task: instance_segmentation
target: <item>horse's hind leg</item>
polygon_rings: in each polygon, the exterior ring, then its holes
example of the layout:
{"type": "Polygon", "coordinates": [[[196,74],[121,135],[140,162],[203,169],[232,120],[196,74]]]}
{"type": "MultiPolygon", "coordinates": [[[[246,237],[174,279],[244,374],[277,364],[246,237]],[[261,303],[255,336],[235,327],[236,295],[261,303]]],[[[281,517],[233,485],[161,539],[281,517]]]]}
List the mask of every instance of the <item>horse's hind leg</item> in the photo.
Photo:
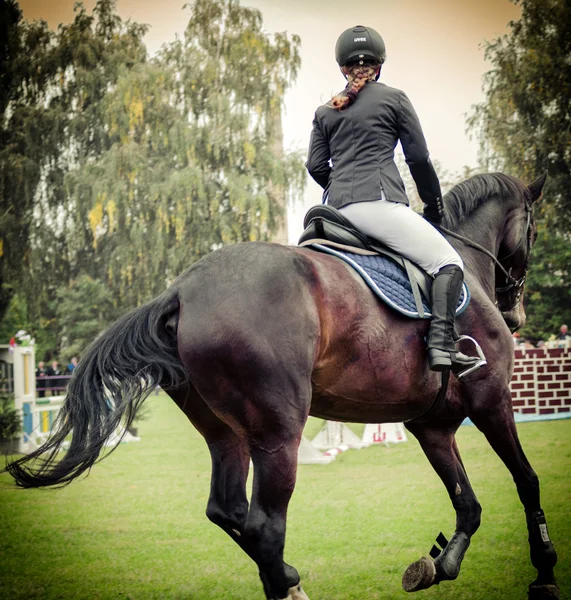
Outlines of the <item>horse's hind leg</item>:
{"type": "Polygon", "coordinates": [[[403,588],[408,592],[424,589],[445,580],[452,580],[458,576],[462,560],[470,542],[471,537],[480,525],[481,508],[472,489],[461,460],[454,436],[460,422],[449,427],[423,424],[410,423],[406,426],[418,440],[429,461],[444,483],[456,512],[456,530],[449,542],[443,544],[445,549],[433,561],[425,557],[409,566],[403,577],[403,588]]]}
{"type": "Polygon", "coordinates": [[[541,600],[560,597],[553,570],[557,560],[557,555],[548,534],[546,520],[540,504],[540,490],[538,478],[528,461],[520,444],[515,423],[509,389],[503,393],[503,402],[498,402],[497,397],[485,407],[489,410],[479,410],[470,415],[474,423],[484,434],[492,447],[512,474],[519,497],[524,507],[528,527],[531,560],[538,573],[537,579],[529,586],[529,600],[541,600]]]}
{"type": "Polygon", "coordinates": [[[212,461],[211,488],[206,513],[208,518],[222,529],[240,545],[242,535],[248,511],[248,501],[246,491],[246,483],[249,467],[250,455],[246,442],[237,436],[231,428],[214,414],[192,387],[179,390],[167,390],[169,394],[205,439],[210,452],[212,461]]]}
{"type": "MultiPolygon", "coordinates": [[[[226,532],[254,561],[260,565],[260,551],[257,543],[249,533],[247,522],[249,507],[246,491],[246,482],[249,468],[250,454],[247,443],[230,430],[220,436],[220,429],[215,437],[207,433],[206,437],[212,460],[211,489],[206,513],[208,518],[226,532]]],[[[307,598],[299,588],[299,576],[296,570],[282,561],[283,570],[286,574],[290,600],[303,600],[307,598]]],[[[270,579],[261,565],[259,574],[267,597],[272,598],[270,579]]]]}
{"type": "Polygon", "coordinates": [[[300,585],[300,578],[296,570],[283,561],[285,541],[287,507],[295,486],[297,466],[297,456],[301,433],[301,428],[299,432],[283,432],[279,434],[279,445],[275,445],[276,436],[269,436],[266,443],[256,443],[252,448],[252,458],[254,465],[254,476],[251,503],[246,524],[247,536],[255,548],[256,561],[262,573],[266,575],[266,582],[262,576],[267,599],[277,599],[308,600],[300,585]]]}
{"type": "MultiPolygon", "coordinates": [[[[281,547],[281,568],[272,567],[274,572],[267,568],[270,556],[259,539],[256,523],[260,521],[259,493],[256,492],[256,480],[259,484],[265,477],[260,473],[254,477],[253,508],[248,519],[249,505],[246,492],[246,481],[248,476],[250,457],[250,446],[246,439],[238,435],[212,411],[194,389],[168,391],[168,393],[206,440],[212,459],[211,489],[206,512],[208,518],[222,529],[258,564],[260,576],[267,598],[286,598],[290,600],[308,600],[300,585],[300,579],[297,570],[283,562],[283,543],[281,547]],[[283,574],[286,589],[285,596],[277,596],[273,593],[276,570],[283,574]]],[[[279,457],[274,458],[278,463],[273,467],[263,459],[255,458],[259,451],[254,449],[253,454],[254,463],[263,472],[269,469],[270,477],[276,477],[285,464],[279,457]]],[[[281,502],[290,500],[291,492],[281,496],[281,502]]],[[[297,452],[298,440],[295,444],[295,463],[297,463],[297,452]]],[[[267,493],[270,486],[266,483],[263,487],[267,493]]],[[[293,474],[295,479],[295,468],[293,474]]]]}
{"type": "Polygon", "coordinates": [[[300,437],[279,433],[279,447],[275,448],[257,443],[250,448],[245,441],[230,430],[221,437],[219,429],[216,436],[205,435],[212,458],[212,471],[211,490],[207,510],[207,517],[224,530],[257,564],[266,596],[271,599],[308,600],[300,585],[300,578],[296,569],[282,561],[285,542],[285,521],[287,508],[295,483],[298,449],[300,437]],[[248,472],[250,451],[254,465],[254,477],[251,503],[248,508],[245,485],[248,472]]]}

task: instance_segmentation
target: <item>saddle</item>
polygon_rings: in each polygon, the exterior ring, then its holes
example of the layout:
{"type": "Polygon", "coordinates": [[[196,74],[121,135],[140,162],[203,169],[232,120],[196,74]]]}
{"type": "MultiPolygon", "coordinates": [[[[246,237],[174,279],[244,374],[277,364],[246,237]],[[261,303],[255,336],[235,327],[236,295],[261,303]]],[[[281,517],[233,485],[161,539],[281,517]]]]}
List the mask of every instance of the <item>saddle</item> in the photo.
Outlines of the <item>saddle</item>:
{"type": "MultiPolygon", "coordinates": [[[[432,277],[417,265],[391,250],[380,241],[370,238],[354,228],[351,222],[338,210],[327,205],[320,205],[310,208],[304,219],[304,230],[297,245],[337,256],[352,266],[363,278],[376,295],[394,309],[412,318],[429,319],[431,315],[430,308],[432,277]]],[[[465,286],[457,311],[457,315],[466,308],[469,300],[469,290],[465,286]]]]}

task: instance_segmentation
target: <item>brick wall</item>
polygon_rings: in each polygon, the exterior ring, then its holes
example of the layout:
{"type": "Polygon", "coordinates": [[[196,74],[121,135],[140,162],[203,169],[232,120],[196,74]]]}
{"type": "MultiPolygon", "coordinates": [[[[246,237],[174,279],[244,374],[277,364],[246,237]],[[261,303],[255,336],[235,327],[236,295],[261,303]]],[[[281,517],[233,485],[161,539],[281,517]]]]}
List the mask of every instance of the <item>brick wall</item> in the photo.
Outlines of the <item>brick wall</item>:
{"type": "Polygon", "coordinates": [[[514,373],[511,384],[514,410],[521,413],[530,414],[546,414],[566,412],[571,412],[571,348],[535,348],[533,349],[516,349],[514,373]]]}

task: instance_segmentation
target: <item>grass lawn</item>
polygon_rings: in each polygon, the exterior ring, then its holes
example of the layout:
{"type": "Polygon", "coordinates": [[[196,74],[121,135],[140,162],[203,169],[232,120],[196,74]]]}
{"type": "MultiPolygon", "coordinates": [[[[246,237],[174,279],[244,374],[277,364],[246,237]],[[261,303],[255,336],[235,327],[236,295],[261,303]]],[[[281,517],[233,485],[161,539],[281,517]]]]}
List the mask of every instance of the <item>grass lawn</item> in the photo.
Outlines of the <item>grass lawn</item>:
{"type": "MultiPolygon", "coordinates": [[[[264,598],[256,567],[224,533],[206,519],[204,512],[209,489],[210,459],[203,440],[169,399],[161,395],[149,399],[150,418],[140,424],[141,443],[124,444],[106,460],[95,466],[90,476],[62,490],[19,490],[9,486],[10,477],[0,476],[0,596],[1,600],[62,599],[99,599],[260,600],[264,598]]],[[[408,597],[401,587],[401,575],[409,564],[428,552],[440,530],[450,537],[456,520],[447,494],[413,438],[407,444],[346,451],[329,465],[300,465],[297,486],[289,510],[286,560],[299,570],[304,588],[312,600],[389,600],[408,597]]],[[[475,427],[462,427],[457,436],[465,465],[483,509],[483,521],[466,556],[459,579],[416,594],[420,599],[524,600],[528,585],[536,576],[529,560],[524,514],[509,473],[475,427]]],[[[568,505],[571,498],[571,420],[522,424],[519,431],[524,448],[542,483],[542,502],[560,561],[556,570],[562,598],[571,598],[571,528],[568,505]]],[[[315,436],[322,422],[310,419],[305,435],[315,436]]]]}

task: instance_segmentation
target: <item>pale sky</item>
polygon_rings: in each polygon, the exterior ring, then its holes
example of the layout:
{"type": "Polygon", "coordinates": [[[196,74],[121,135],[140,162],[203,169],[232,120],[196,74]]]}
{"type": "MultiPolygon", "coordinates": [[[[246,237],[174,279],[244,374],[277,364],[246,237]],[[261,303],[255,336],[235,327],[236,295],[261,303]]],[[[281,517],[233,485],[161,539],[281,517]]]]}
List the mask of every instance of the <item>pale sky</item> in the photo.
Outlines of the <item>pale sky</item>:
{"type": "MultiPolygon", "coordinates": [[[[450,171],[460,170],[464,165],[476,166],[478,143],[467,136],[465,118],[472,105],[482,100],[482,75],[491,68],[485,61],[481,43],[508,32],[507,23],[520,17],[520,8],[506,0],[361,0],[355,3],[345,0],[241,0],[241,4],[257,8],[262,12],[264,27],[268,32],[286,31],[300,35],[302,66],[296,82],[287,95],[284,119],[285,147],[307,149],[314,110],[345,85],[334,58],[334,47],[338,36],[344,29],[360,24],[375,28],[383,37],[387,48],[387,61],[383,67],[381,81],[406,92],[418,113],[432,157],[450,171]]],[[[118,0],[117,7],[122,18],[148,24],[152,27],[144,40],[151,53],[184,32],[189,10],[183,10],[184,0],[118,0]]],[[[26,20],[44,18],[53,29],[60,23],[72,21],[74,0],[19,0],[26,20]]],[[[302,204],[289,211],[289,238],[293,243],[299,237],[303,215],[309,207],[320,202],[321,188],[310,180],[302,204]]],[[[88,0],[84,4],[90,10],[96,2],[88,0]]]]}

